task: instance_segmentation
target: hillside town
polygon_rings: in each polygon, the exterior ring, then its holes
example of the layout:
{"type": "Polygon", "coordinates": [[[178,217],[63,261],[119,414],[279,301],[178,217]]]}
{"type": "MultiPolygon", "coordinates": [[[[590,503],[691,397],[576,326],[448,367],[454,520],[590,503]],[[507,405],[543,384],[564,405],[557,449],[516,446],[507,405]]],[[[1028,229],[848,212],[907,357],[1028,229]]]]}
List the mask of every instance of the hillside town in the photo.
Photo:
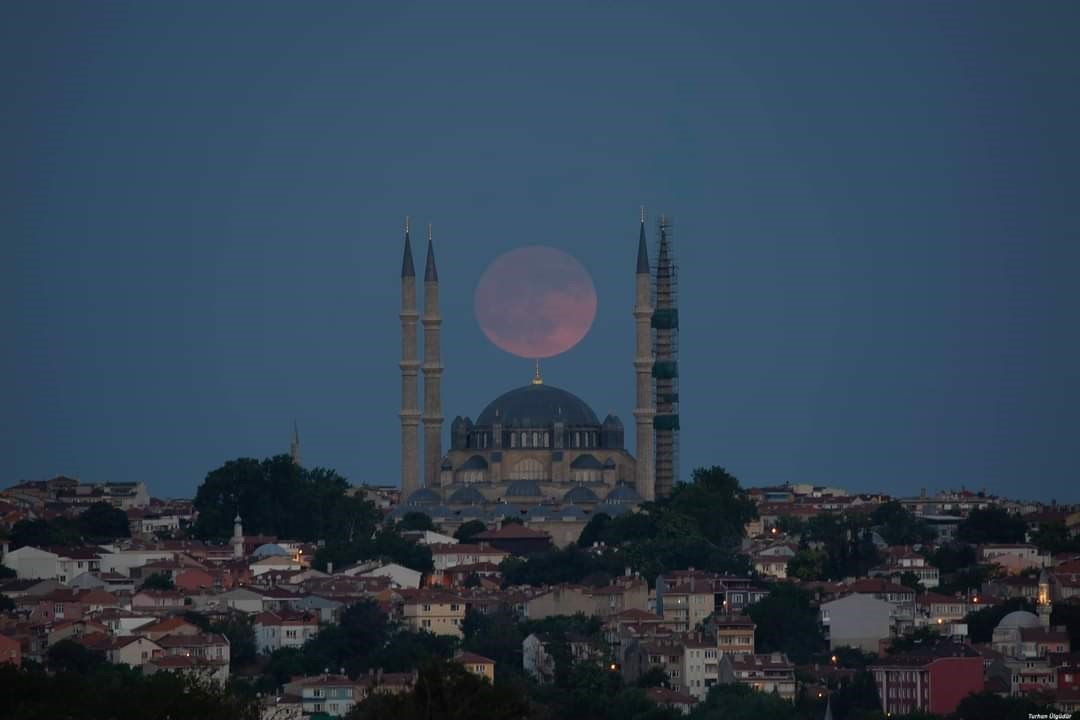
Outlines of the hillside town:
{"type": "Polygon", "coordinates": [[[378,517],[378,548],[344,560],[329,538],[279,536],[248,527],[238,506],[228,538],[209,539],[198,516],[212,512],[201,499],[158,500],[144,483],[87,484],[61,477],[16,485],[1,492],[0,664],[54,669],[77,660],[187,676],[225,688],[241,682],[260,687],[259,712],[264,719],[358,717],[372,698],[410,693],[428,655],[456,664],[489,685],[523,682],[536,689],[567,685],[582,668],[617,679],[620,688],[640,688],[650,704],[674,717],[700,713],[727,688],[739,686],[816,718],[955,714],[974,696],[1073,713],[1080,704],[1080,508],[997,497],[969,489],[893,498],[805,484],[733,490],[750,508],[723,560],[674,566],[678,555],[633,563],[636,538],[619,540],[619,527],[638,535],[651,515],[663,527],[675,503],[641,503],[628,486],[604,502],[580,493],[579,513],[561,514],[555,529],[542,504],[511,506],[499,518],[463,510],[428,512],[423,493],[404,499],[395,487],[350,486],[345,494],[378,517]],[[347,648],[328,653],[329,637],[347,648]]]}

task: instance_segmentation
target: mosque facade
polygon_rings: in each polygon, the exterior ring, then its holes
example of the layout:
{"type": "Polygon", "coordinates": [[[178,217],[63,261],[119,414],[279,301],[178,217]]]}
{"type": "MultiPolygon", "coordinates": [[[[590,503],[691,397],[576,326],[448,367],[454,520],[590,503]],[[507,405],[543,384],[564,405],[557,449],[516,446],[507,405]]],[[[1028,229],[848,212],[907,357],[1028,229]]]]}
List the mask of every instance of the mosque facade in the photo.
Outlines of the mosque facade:
{"type": "MultiPolygon", "coordinates": [[[[408,512],[423,512],[448,531],[472,519],[492,523],[508,517],[520,518],[527,526],[548,531],[558,545],[574,541],[592,515],[602,512],[615,517],[657,496],[656,427],[655,291],[649,264],[643,213],[637,251],[633,313],[635,338],[635,456],[626,450],[624,424],[612,413],[601,419],[585,401],[570,391],[545,383],[538,369],[531,383],[499,394],[475,418],[457,415],[450,424],[449,447],[443,452],[441,317],[438,299],[439,279],[429,225],[423,281],[423,312],[418,311],[416,269],[413,260],[409,226],[406,220],[401,277],[401,503],[391,515],[398,518],[408,512]],[[418,331],[422,329],[424,357],[419,357],[418,331]]],[[[662,223],[660,253],[668,252],[662,223]]]]}

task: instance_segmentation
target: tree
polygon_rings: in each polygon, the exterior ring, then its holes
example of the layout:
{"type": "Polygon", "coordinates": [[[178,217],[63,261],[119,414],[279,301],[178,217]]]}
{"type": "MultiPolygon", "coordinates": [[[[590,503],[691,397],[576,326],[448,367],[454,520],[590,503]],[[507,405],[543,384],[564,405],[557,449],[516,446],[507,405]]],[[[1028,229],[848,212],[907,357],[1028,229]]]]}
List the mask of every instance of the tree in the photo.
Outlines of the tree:
{"type": "Polygon", "coordinates": [[[507,610],[499,611],[489,615],[480,614],[471,609],[467,613],[462,629],[464,634],[463,649],[490,658],[496,662],[497,680],[507,674],[522,674],[521,656],[522,643],[525,638],[513,613],[507,610]]]}
{"type": "Polygon", "coordinates": [[[747,608],[747,613],[757,626],[755,639],[758,651],[764,653],[778,651],[786,653],[792,661],[798,664],[807,662],[811,656],[824,647],[824,639],[818,621],[818,614],[810,603],[810,596],[799,588],[785,584],[777,584],[772,587],[769,595],[747,608]]]}
{"type": "Polygon", "coordinates": [[[660,687],[669,687],[669,680],[664,669],[658,666],[652,666],[644,673],[640,675],[635,683],[636,686],[641,688],[660,687]]]}
{"type": "Polygon", "coordinates": [[[487,531],[487,526],[484,522],[477,520],[469,520],[461,525],[454,533],[453,537],[461,543],[471,543],[477,534],[487,531]]]}
{"type": "Polygon", "coordinates": [[[935,531],[924,521],[918,518],[896,501],[890,501],[879,506],[873,513],[871,517],[874,524],[880,526],[880,534],[888,545],[905,545],[922,544],[932,542],[936,537],[935,531]]]}
{"type": "Polygon", "coordinates": [[[130,524],[126,513],[105,502],[100,502],[92,505],[79,515],[77,526],[85,539],[95,542],[106,542],[119,538],[130,537],[130,524]]]}
{"type": "Polygon", "coordinates": [[[171,576],[167,573],[153,573],[144,580],[139,589],[144,589],[168,591],[175,590],[175,585],[171,576]]]}
{"type": "Polygon", "coordinates": [[[961,700],[957,707],[954,716],[957,720],[1010,720],[1033,717],[1048,711],[1047,707],[1038,703],[1027,697],[1001,697],[989,691],[970,694],[961,700]]]}
{"type": "Polygon", "coordinates": [[[722,718],[726,720],[795,720],[797,716],[795,707],[777,695],[756,691],[746,685],[739,683],[717,685],[710,689],[705,701],[695,708],[691,715],[692,719],[709,720],[722,718]]]}
{"type": "Polygon", "coordinates": [[[787,571],[788,575],[805,581],[823,579],[827,556],[823,551],[812,549],[801,550],[789,560],[787,571]]]}
{"type": "Polygon", "coordinates": [[[529,702],[521,690],[495,685],[467,671],[459,662],[431,661],[422,667],[415,685],[411,692],[395,695],[375,693],[350,711],[347,720],[373,720],[387,718],[398,720],[518,720],[529,715],[529,702]]]}
{"type": "Polygon", "coordinates": [[[1053,522],[1051,523],[1040,523],[1037,529],[1031,534],[1030,541],[1041,550],[1052,554],[1080,552],[1080,537],[1071,537],[1064,522],[1053,522]]]}
{"type": "Polygon", "coordinates": [[[256,658],[256,640],[252,617],[243,612],[231,610],[222,616],[217,616],[212,619],[204,614],[192,611],[185,613],[185,619],[199,627],[204,632],[224,635],[230,642],[230,665],[234,670],[252,664],[256,658]]]}
{"type": "Polygon", "coordinates": [[[54,644],[46,651],[46,664],[53,672],[69,672],[86,676],[106,662],[103,655],[92,651],[85,646],[72,640],[65,639],[54,644]]]}
{"type": "Polygon", "coordinates": [[[733,547],[744,536],[746,524],[757,517],[756,505],[740,487],[737,479],[721,467],[714,466],[709,468],[697,468],[692,473],[690,483],[676,485],[669,499],[660,502],[675,511],[695,520],[705,538],[720,547],[733,547]]]}
{"type": "Polygon", "coordinates": [[[0,580],[5,579],[14,578],[18,575],[14,570],[4,565],[0,565],[0,580]]]}
{"type": "Polygon", "coordinates": [[[56,518],[52,520],[39,519],[35,520],[20,520],[12,527],[10,540],[13,548],[28,546],[39,547],[57,545],[61,546],[81,544],[82,538],[77,526],[67,518],[56,518]]]}
{"type": "Polygon", "coordinates": [[[0,594],[0,613],[12,611],[16,609],[16,603],[11,598],[4,594],[0,594]]]}
{"type": "Polygon", "coordinates": [[[398,523],[397,526],[400,531],[435,531],[435,526],[430,517],[424,513],[420,512],[411,511],[406,513],[398,523]]]}
{"type": "Polygon", "coordinates": [[[921,627],[901,637],[894,638],[891,642],[888,648],[888,654],[894,654],[908,652],[919,648],[935,646],[942,638],[940,634],[935,630],[929,627],[921,627]]]}
{"type": "Polygon", "coordinates": [[[985,508],[972,510],[966,518],[959,523],[957,530],[957,539],[973,544],[994,543],[1017,543],[1024,542],[1026,535],[1026,523],[1019,515],[1010,513],[1003,508],[992,506],[985,508]]]}
{"type": "Polygon", "coordinates": [[[900,584],[914,590],[918,593],[924,591],[924,587],[919,577],[914,572],[906,571],[901,574],[899,580],[900,584]]]}
{"type": "Polygon", "coordinates": [[[933,551],[925,553],[930,564],[938,568],[940,572],[946,574],[955,572],[976,564],[976,553],[973,547],[964,543],[951,542],[942,545],[933,551]]]}

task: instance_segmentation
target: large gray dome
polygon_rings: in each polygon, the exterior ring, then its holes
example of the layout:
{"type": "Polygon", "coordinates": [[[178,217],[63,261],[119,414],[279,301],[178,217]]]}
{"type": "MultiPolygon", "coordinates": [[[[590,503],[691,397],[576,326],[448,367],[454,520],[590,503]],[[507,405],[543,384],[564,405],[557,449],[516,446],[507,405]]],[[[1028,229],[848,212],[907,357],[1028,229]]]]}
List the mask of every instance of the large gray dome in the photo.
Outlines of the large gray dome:
{"type": "Polygon", "coordinates": [[[1022,628],[1039,627],[1041,623],[1038,617],[1033,613],[1026,611],[1017,610],[1009,613],[1002,618],[997,627],[1002,629],[1007,628],[1022,628]]]}
{"type": "Polygon", "coordinates": [[[475,426],[492,427],[497,421],[505,428],[538,428],[547,427],[559,421],[570,427],[599,427],[600,423],[594,411],[581,399],[566,390],[544,384],[532,384],[509,391],[498,397],[485,408],[476,421],[475,426]]]}

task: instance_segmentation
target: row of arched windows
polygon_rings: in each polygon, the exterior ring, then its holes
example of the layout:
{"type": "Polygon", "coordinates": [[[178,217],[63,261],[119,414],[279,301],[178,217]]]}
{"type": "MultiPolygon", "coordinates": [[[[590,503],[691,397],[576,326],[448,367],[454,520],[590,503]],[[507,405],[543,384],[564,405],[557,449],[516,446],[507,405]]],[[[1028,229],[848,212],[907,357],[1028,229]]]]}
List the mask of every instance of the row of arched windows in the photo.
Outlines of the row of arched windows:
{"type": "MultiPolygon", "coordinates": [[[[512,449],[523,448],[551,448],[551,433],[547,431],[509,431],[507,446],[512,449]]],[[[598,447],[599,433],[594,431],[573,431],[566,434],[566,446],[570,448],[591,448],[598,447]]],[[[472,441],[469,446],[478,449],[488,449],[492,447],[491,434],[486,432],[479,432],[472,435],[472,441]]]]}

